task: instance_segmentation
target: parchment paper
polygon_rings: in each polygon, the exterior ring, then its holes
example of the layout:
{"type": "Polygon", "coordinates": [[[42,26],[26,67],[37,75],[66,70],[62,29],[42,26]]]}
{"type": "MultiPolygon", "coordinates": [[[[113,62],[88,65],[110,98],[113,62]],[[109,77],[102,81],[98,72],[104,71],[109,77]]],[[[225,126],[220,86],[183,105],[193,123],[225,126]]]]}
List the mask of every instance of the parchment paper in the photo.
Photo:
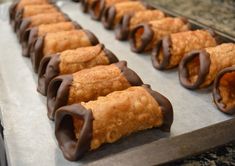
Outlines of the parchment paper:
{"type": "Polygon", "coordinates": [[[150,84],[153,89],[168,97],[172,104],[174,109],[174,121],[170,134],[164,133],[156,129],[146,131],[135,134],[121,140],[113,144],[103,146],[99,150],[87,154],[81,161],[75,162],[66,161],[57,145],[54,135],[54,123],[47,118],[46,102],[46,98],[42,96],[36,91],[37,83],[37,77],[33,72],[30,60],[21,56],[21,48],[8,22],[8,8],[9,4],[0,5],[0,103],[6,143],[8,160],[10,165],[25,166],[33,166],[75,165],[87,163],[91,163],[92,161],[101,160],[106,157],[112,157],[112,155],[130,151],[135,148],[141,148],[146,145],[165,137],[172,137],[230,119],[230,117],[218,111],[213,104],[210,91],[190,91],[182,87],[179,83],[177,70],[173,70],[165,72],[158,71],[153,68],[151,62],[149,55],[140,55],[130,52],[129,42],[121,42],[115,39],[114,32],[105,30],[100,22],[91,20],[89,15],[82,13],[78,4],[68,1],[58,1],[58,5],[61,6],[62,10],[85,28],[91,30],[105,46],[117,55],[120,60],[126,60],[129,67],[136,71],[146,84],[150,84]]]}

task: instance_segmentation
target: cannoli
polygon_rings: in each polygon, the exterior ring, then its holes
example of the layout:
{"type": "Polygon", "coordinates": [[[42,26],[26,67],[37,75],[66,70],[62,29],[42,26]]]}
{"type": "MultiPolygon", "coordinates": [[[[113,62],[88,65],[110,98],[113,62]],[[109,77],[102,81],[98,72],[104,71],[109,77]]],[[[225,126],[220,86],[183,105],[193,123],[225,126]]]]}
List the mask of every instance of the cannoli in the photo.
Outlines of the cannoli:
{"type": "Polygon", "coordinates": [[[127,14],[123,16],[121,20],[118,24],[115,29],[115,34],[117,39],[120,40],[127,40],[129,37],[129,32],[136,26],[141,23],[145,23],[150,21],[157,20],[161,19],[165,17],[165,15],[162,11],[156,10],[146,10],[138,12],[137,12],[133,14],[127,14]]]}
{"type": "Polygon", "coordinates": [[[114,91],[121,90],[125,89],[131,86],[137,86],[142,85],[142,81],[137,74],[126,66],[126,62],[122,61],[115,64],[107,65],[102,65],[98,66],[88,69],[84,69],[73,74],[67,75],[62,75],[55,78],[51,81],[48,87],[47,95],[47,99],[48,117],[53,120],[55,115],[56,110],[62,106],[75,103],[85,102],[96,99],[99,96],[104,96],[114,91]]]}
{"type": "Polygon", "coordinates": [[[38,14],[52,13],[55,13],[59,11],[59,10],[55,5],[49,4],[46,4],[42,5],[32,5],[24,6],[26,7],[19,9],[21,10],[17,10],[15,17],[15,21],[14,30],[17,31],[17,28],[18,30],[21,23],[23,18],[24,19],[38,14]]]}
{"type": "Polygon", "coordinates": [[[213,87],[213,98],[216,105],[219,110],[225,113],[230,114],[235,114],[235,85],[235,66],[234,66],[223,69],[219,72],[215,79],[213,87]]]}
{"type": "Polygon", "coordinates": [[[18,1],[14,1],[9,8],[9,12],[10,22],[12,24],[14,24],[15,18],[15,17],[17,10],[19,10],[28,5],[34,5],[49,4],[50,2],[50,0],[16,0],[18,1]]]}
{"type": "Polygon", "coordinates": [[[37,26],[39,27],[28,28],[25,32],[22,38],[22,52],[23,56],[29,57],[29,51],[32,45],[38,37],[42,37],[48,33],[58,32],[63,31],[68,31],[77,29],[81,29],[81,26],[75,22],[58,22],[60,23],[48,24],[44,24],[37,26]]]}
{"type": "Polygon", "coordinates": [[[189,30],[189,25],[186,19],[178,18],[167,17],[159,20],[151,21],[147,23],[144,23],[139,25],[134,28],[133,29],[130,34],[130,40],[131,50],[138,53],[146,51],[150,51],[159,40],[165,36],[166,36],[172,33],[180,32],[189,30]]]}
{"type": "Polygon", "coordinates": [[[18,37],[20,42],[22,42],[22,39],[26,30],[29,28],[36,27],[43,24],[49,24],[61,22],[71,21],[69,17],[67,15],[60,12],[56,12],[58,13],[52,13],[40,14],[30,17],[23,19],[19,24],[19,28],[17,32],[17,37],[18,37]]]}
{"type": "Polygon", "coordinates": [[[180,62],[184,55],[188,52],[199,49],[216,46],[217,44],[214,34],[208,31],[204,30],[197,30],[193,31],[190,31],[175,33],[165,37],[160,40],[155,46],[152,52],[152,63],[155,68],[160,69],[160,70],[173,68],[177,66],[180,62]]]}
{"type": "Polygon", "coordinates": [[[82,11],[85,13],[87,13],[88,12],[90,7],[91,7],[91,4],[95,1],[97,0],[80,0],[81,4],[82,11]]]}
{"type": "Polygon", "coordinates": [[[105,9],[106,8],[114,4],[127,1],[132,1],[130,0],[94,0],[91,4],[91,6],[89,10],[89,12],[91,15],[92,19],[96,20],[100,20],[103,12],[105,9]]]}
{"type": "Polygon", "coordinates": [[[80,159],[85,153],[99,148],[102,144],[109,143],[113,143],[126,136],[139,131],[154,128],[158,128],[169,133],[173,120],[173,109],[169,100],[165,97],[157,92],[150,89],[150,87],[143,85],[145,86],[139,86],[131,87],[125,90],[113,92],[104,97],[100,97],[96,100],[62,107],[57,111],[55,121],[55,134],[56,138],[65,158],[72,161],[80,159]]]}
{"type": "Polygon", "coordinates": [[[30,50],[30,56],[33,66],[35,72],[37,73],[38,69],[41,59],[45,56],[50,56],[56,53],[57,53],[70,49],[77,49],[75,48],[90,46],[98,44],[99,42],[95,35],[91,32],[87,30],[74,30],[70,31],[64,31],[52,33],[49,33],[42,37],[38,37],[37,39],[32,46],[30,50]]]}
{"type": "Polygon", "coordinates": [[[67,74],[71,74],[86,68],[89,68],[100,65],[106,65],[118,62],[118,60],[114,54],[112,52],[105,48],[103,44],[99,44],[95,46],[84,47],[78,48],[74,50],[68,50],[54,56],[48,56],[43,58],[40,64],[39,68],[38,85],[38,89],[37,89],[41,94],[46,95],[48,86],[51,80],[57,76],[67,74]]]}
{"type": "Polygon", "coordinates": [[[125,2],[117,3],[106,8],[103,14],[102,18],[102,22],[105,28],[108,29],[113,29],[120,21],[122,17],[126,14],[132,14],[136,12],[145,10],[149,8],[149,7],[144,4],[143,2],[137,1],[130,1],[125,2]]]}
{"type": "MultiPolygon", "coordinates": [[[[235,44],[233,43],[225,43],[227,44],[222,44],[215,47],[206,48],[198,51],[193,51],[187,54],[182,60],[179,66],[179,75],[180,83],[185,87],[189,89],[205,88],[212,84],[218,72],[223,69],[230,66],[235,65],[235,44]]],[[[206,42],[209,42],[209,39],[205,39],[206,42]]]]}

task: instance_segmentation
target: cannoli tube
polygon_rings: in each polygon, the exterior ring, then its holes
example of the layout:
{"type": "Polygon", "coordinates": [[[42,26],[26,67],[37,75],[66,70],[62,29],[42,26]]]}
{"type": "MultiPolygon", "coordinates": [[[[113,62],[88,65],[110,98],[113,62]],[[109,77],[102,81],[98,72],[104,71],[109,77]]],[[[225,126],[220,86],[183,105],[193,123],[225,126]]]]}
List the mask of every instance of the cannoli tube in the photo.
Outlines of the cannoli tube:
{"type": "Polygon", "coordinates": [[[97,0],[80,0],[81,4],[82,11],[85,13],[87,13],[88,12],[90,8],[92,3],[97,0]]]}
{"type": "Polygon", "coordinates": [[[70,50],[64,51],[54,56],[47,56],[43,58],[40,64],[39,68],[38,87],[37,89],[41,94],[46,95],[48,86],[51,80],[57,76],[67,74],[71,74],[84,69],[89,68],[100,65],[107,65],[118,62],[118,60],[114,54],[112,52],[105,48],[103,44],[99,44],[95,46],[84,47],[78,48],[74,50],[70,50]]]}
{"type": "Polygon", "coordinates": [[[41,5],[32,5],[24,6],[26,7],[19,9],[21,10],[17,10],[15,17],[15,24],[14,29],[16,32],[18,28],[19,29],[20,24],[22,21],[22,19],[30,17],[35,15],[48,13],[55,13],[59,11],[59,10],[55,5],[49,4],[45,4],[41,5]]]}
{"type": "Polygon", "coordinates": [[[29,28],[36,27],[43,24],[50,24],[54,23],[70,21],[70,18],[66,15],[60,12],[55,12],[57,13],[52,13],[40,14],[30,17],[26,18],[21,21],[20,26],[17,32],[17,37],[18,37],[20,42],[22,42],[22,39],[26,30],[29,28]]]}
{"type": "Polygon", "coordinates": [[[116,27],[115,30],[116,39],[121,40],[127,40],[129,37],[129,33],[133,28],[139,24],[144,23],[146,23],[150,21],[157,20],[161,19],[165,17],[165,15],[162,11],[156,10],[143,10],[145,11],[140,11],[133,14],[127,14],[123,16],[121,20],[116,27]]]}
{"type": "MultiPolygon", "coordinates": [[[[179,66],[179,75],[180,83],[185,87],[189,89],[205,88],[212,84],[218,72],[223,69],[227,67],[229,67],[235,65],[235,44],[233,43],[225,43],[227,44],[222,44],[215,47],[206,48],[201,50],[195,51],[193,51],[187,54],[182,60],[179,66]]],[[[207,41],[209,40],[204,40],[207,41]]]]}
{"type": "Polygon", "coordinates": [[[126,14],[132,14],[136,12],[145,10],[149,7],[142,2],[138,1],[130,1],[125,2],[117,3],[106,8],[102,17],[102,22],[105,28],[108,29],[113,29],[120,21],[122,17],[126,14]]]}
{"type": "Polygon", "coordinates": [[[126,62],[122,61],[115,64],[107,65],[102,65],[98,66],[88,69],[84,69],[73,74],[69,75],[62,75],[55,78],[50,82],[47,93],[47,99],[48,117],[52,120],[54,120],[56,110],[62,106],[75,103],[86,102],[91,100],[95,100],[99,96],[104,96],[114,91],[121,90],[125,89],[131,86],[138,86],[143,84],[142,81],[137,74],[126,66],[126,62]]]}
{"type": "Polygon", "coordinates": [[[18,1],[14,1],[9,8],[9,12],[10,22],[13,26],[14,25],[15,17],[17,10],[19,10],[26,6],[30,5],[34,5],[49,4],[50,2],[50,0],[16,0],[18,1]]]}
{"type": "Polygon", "coordinates": [[[137,25],[130,33],[130,40],[131,50],[138,53],[152,50],[152,49],[156,43],[164,37],[169,35],[172,33],[180,32],[189,30],[190,27],[186,19],[182,18],[176,18],[169,17],[158,20],[152,21],[150,21],[150,22],[137,25]]]}
{"type": "Polygon", "coordinates": [[[75,48],[90,46],[98,44],[99,42],[95,35],[91,32],[87,30],[74,30],[70,31],[64,31],[52,33],[49,33],[42,37],[38,37],[37,39],[32,46],[30,52],[30,56],[33,66],[35,72],[37,73],[41,59],[46,56],[50,56],[57,53],[70,49],[77,49],[75,48]]]}
{"type": "Polygon", "coordinates": [[[100,20],[103,13],[105,9],[106,8],[117,3],[128,1],[132,1],[130,0],[94,0],[91,4],[91,6],[89,10],[89,12],[91,15],[92,19],[96,20],[100,20]]]}
{"type": "Polygon", "coordinates": [[[235,66],[231,66],[233,67],[228,67],[221,70],[216,77],[214,82],[213,89],[213,96],[214,102],[219,110],[225,113],[233,115],[234,113],[235,115],[235,87],[234,89],[235,81],[235,66]]]}
{"type": "Polygon", "coordinates": [[[152,63],[155,68],[161,70],[175,68],[173,67],[179,66],[178,65],[185,54],[191,51],[201,49],[203,48],[216,46],[217,44],[216,40],[214,36],[215,35],[210,32],[205,30],[197,30],[193,31],[188,31],[176,33],[170,35],[165,37],[158,42],[155,46],[152,52],[152,63]]]}
{"type": "Polygon", "coordinates": [[[22,44],[21,42],[22,48],[22,52],[23,56],[29,57],[29,52],[30,48],[35,41],[38,37],[42,37],[48,33],[51,33],[63,31],[68,31],[77,29],[81,29],[81,26],[75,22],[58,22],[60,23],[48,24],[44,24],[37,26],[39,27],[28,28],[25,32],[22,38],[22,44]]]}
{"type": "Polygon", "coordinates": [[[145,86],[136,86],[120,91],[115,91],[104,97],[100,97],[96,100],[62,107],[56,112],[55,127],[55,132],[56,138],[65,158],[72,161],[80,159],[85,153],[99,148],[102,144],[113,143],[122,138],[136,132],[153,128],[158,128],[169,133],[173,120],[173,109],[169,100],[164,96],[144,85],[145,86]]]}

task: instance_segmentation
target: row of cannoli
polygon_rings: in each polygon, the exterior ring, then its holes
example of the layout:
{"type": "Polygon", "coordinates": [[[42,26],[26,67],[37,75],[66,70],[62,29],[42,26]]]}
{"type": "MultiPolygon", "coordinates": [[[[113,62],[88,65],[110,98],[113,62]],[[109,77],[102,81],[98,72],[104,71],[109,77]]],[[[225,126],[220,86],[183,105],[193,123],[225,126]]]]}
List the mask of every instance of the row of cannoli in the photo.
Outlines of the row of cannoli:
{"type": "MultiPolygon", "coordinates": [[[[221,78],[219,71],[224,69],[235,65],[234,59],[235,53],[234,43],[221,44],[221,42],[213,31],[202,29],[193,30],[186,18],[175,18],[167,16],[166,14],[159,10],[154,9],[139,1],[123,1],[103,0],[99,1],[95,0],[84,0],[81,6],[86,6],[85,12],[88,11],[93,19],[101,20],[105,28],[110,29],[115,28],[115,35],[118,40],[129,40],[132,51],[138,53],[151,51],[151,58],[153,67],[159,70],[168,70],[179,66],[179,78],[182,85],[189,89],[205,88],[212,84],[216,79],[216,75],[221,78]],[[135,5],[146,6],[141,10],[135,5]]],[[[221,111],[230,113],[235,111],[224,111],[228,106],[235,108],[235,103],[231,106],[234,99],[232,86],[227,86],[223,93],[218,87],[222,86],[222,82],[229,84],[227,81],[215,81],[213,96],[215,103],[221,111]],[[224,99],[226,95],[228,99],[224,99]]]]}
{"type": "Polygon", "coordinates": [[[102,44],[92,32],[84,29],[78,24],[74,22],[67,16],[53,3],[48,0],[18,0],[12,4],[9,10],[10,22],[22,46],[22,54],[26,57],[30,57],[34,71],[38,74],[38,92],[47,97],[47,108],[48,118],[55,121],[55,134],[61,150],[66,159],[71,160],[79,160],[86,152],[94,150],[106,143],[112,143],[123,137],[135,132],[156,127],[165,131],[169,132],[173,121],[173,109],[169,100],[165,97],[157,92],[152,90],[149,85],[144,85],[140,77],[132,69],[128,68],[126,61],[119,61],[115,55],[102,44]]]}

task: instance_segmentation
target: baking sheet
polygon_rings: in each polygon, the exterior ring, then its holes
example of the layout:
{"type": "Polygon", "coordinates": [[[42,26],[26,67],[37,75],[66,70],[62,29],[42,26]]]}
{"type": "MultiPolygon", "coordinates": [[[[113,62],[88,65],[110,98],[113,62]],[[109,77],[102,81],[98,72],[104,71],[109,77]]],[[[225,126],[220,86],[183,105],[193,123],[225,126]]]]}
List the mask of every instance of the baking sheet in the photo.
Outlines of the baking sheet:
{"type": "Polygon", "coordinates": [[[37,83],[37,77],[34,73],[29,59],[25,58],[21,56],[21,48],[8,22],[8,9],[9,3],[0,6],[0,103],[6,143],[8,161],[10,165],[17,165],[21,166],[36,165],[50,166],[57,165],[59,166],[84,164],[91,163],[95,161],[110,158],[114,155],[131,152],[151,145],[156,143],[159,139],[163,138],[173,137],[225,121],[232,118],[218,111],[212,102],[211,92],[207,90],[199,91],[190,91],[182,87],[179,83],[177,70],[166,71],[164,72],[156,70],[152,67],[151,60],[149,55],[140,55],[130,52],[129,42],[121,42],[115,39],[114,32],[105,30],[100,22],[91,20],[90,16],[82,13],[78,4],[68,1],[57,1],[58,4],[64,12],[68,14],[71,18],[79,23],[83,27],[92,31],[106,47],[114,52],[120,60],[126,60],[129,67],[136,71],[145,83],[150,84],[153,89],[168,97],[172,104],[174,109],[174,122],[170,133],[164,133],[156,129],[146,131],[135,134],[121,140],[113,144],[103,146],[99,150],[87,154],[81,161],[75,162],[70,162],[64,159],[55,139],[54,132],[54,123],[48,120],[46,108],[46,98],[42,96],[36,91],[37,83]]]}

